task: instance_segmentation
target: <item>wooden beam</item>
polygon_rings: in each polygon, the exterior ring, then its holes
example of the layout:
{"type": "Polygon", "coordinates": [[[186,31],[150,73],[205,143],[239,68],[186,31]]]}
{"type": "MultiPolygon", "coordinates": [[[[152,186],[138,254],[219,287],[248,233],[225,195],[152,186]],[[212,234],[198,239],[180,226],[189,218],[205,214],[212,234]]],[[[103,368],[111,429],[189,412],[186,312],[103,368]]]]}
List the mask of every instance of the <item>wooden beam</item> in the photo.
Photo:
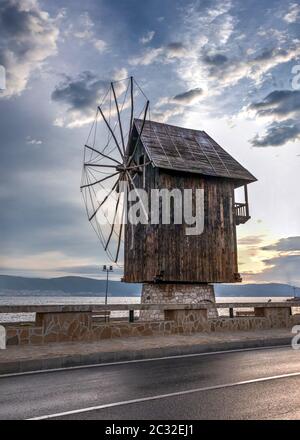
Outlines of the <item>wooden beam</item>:
{"type": "Polygon", "coordinates": [[[248,193],[247,184],[245,184],[244,187],[245,200],[246,208],[246,216],[249,217],[249,208],[248,197],[248,193]]]}

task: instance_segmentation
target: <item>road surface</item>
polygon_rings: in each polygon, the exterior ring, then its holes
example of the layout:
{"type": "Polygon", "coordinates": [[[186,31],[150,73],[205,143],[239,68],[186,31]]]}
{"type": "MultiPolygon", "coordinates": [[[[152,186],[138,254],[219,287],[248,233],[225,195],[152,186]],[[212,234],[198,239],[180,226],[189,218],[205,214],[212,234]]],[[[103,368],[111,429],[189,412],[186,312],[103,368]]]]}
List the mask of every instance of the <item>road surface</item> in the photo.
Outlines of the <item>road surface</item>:
{"type": "Polygon", "coordinates": [[[40,418],[63,419],[107,419],[111,420],[128,419],[148,420],[155,419],[173,420],[178,419],[300,419],[300,350],[294,350],[289,347],[237,351],[211,354],[192,355],[144,361],[130,362],[86,368],[81,368],[58,371],[0,377],[0,419],[23,419],[40,418]]]}

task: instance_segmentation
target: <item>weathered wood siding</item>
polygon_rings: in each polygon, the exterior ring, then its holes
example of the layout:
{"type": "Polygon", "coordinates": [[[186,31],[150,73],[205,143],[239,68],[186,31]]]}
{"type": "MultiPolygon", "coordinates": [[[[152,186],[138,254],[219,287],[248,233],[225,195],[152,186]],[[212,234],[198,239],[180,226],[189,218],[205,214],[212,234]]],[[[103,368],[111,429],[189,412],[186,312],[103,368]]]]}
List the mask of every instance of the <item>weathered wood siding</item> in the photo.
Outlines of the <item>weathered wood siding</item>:
{"type": "MultiPolygon", "coordinates": [[[[142,188],[144,179],[145,189],[150,193],[151,188],[166,189],[181,188],[204,189],[204,232],[197,236],[186,236],[186,224],[180,225],[154,225],[150,224],[133,226],[129,223],[125,228],[125,259],[124,282],[151,282],[155,281],[195,283],[208,282],[236,282],[237,264],[236,228],[233,215],[234,193],[234,183],[228,179],[210,177],[164,170],[155,168],[150,163],[145,169],[145,179],[141,174],[135,178],[136,187],[142,188]]],[[[144,151],[140,148],[137,152],[137,158],[144,151]]]]}

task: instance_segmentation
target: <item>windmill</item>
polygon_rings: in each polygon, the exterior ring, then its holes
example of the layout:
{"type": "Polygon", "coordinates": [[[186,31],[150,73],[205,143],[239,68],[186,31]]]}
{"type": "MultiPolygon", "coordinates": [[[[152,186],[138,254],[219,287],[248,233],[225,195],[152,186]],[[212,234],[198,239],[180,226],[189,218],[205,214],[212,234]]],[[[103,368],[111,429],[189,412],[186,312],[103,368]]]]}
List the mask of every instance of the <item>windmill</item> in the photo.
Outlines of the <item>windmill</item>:
{"type": "MultiPolygon", "coordinates": [[[[214,283],[233,283],[242,281],[238,271],[236,226],[247,222],[250,218],[247,186],[257,179],[204,131],[175,126],[150,120],[149,100],[132,77],[125,81],[111,83],[103,100],[98,106],[96,116],[84,149],[84,163],[81,187],[88,217],[110,258],[115,262],[121,262],[121,243],[124,236],[124,274],[123,281],[131,283],[143,283],[142,303],[188,303],[215,302],[214,283]],[[126,217],[132,204],[124,188],[124,184],[139,197],[139,190],[143,189],[151,206],[149,210],[152,214],[152,194],[175,190],[182,192],[186,190],[204,194],[201,211],[203,228],[195,234],[186,234],[188,221],[166,223],[162,221],[166,207],[163,198],[159,199],[156,221],[148,217],[146,222],[130,223],[126,217]],[[245,202],[235,203],[235,188],[244,188],[245,202]]],[[[153,319],[152,311],[144,311],[140,314],[143,319],[153,319]]],[[[191,199],[192,211],[200,214],[194,202],[197,198],[193,195],[191,199]]],[[[175,219],[175,201],[171,218],[175,219]]],[[[211,316],[215,316],[217,312],[211,308],[211,316]]],[[[176,213],[184,211],[184,204],[176,213]]]]}
{"type": "Polygon", "coordinates": [[[126,213],[123,188],[125,183],[131,191],[136,188],[134,181],[136,174],[141,172],[148,163],[135,163],[135,152],[139,144],[145,122],[150,120],[150,107],[148,98],[132,76],[123,80],[111,82],[101,102],[97,108],[95,117],[84,148],[84,159],[81,183],[81,189],[89,221],[94,229],[111,261],[121,264],[121,248],[124,232],[124,220],[126,213]],[[134,147],[132,152],[128,154],[129,142],[132,137],[132,133],[134,120],[141,118],[142,122],[140,132],[134,140],[134,147]]]}

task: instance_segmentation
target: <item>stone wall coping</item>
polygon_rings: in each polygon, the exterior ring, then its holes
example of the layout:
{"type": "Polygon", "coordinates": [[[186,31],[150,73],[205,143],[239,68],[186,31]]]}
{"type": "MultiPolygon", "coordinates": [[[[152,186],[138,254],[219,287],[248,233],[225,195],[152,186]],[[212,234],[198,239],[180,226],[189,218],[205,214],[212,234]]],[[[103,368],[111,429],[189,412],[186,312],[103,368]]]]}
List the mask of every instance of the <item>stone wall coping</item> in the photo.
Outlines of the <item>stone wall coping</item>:
{"type": "Polygon", "coordinates": [[[255,308],[285,308],[296,307],[300,307],[300,301],[287,301],[275,302],[270,301],[272,302],[246,302],[224,303],[216,303],[216,307],[219,308],[250,308],[248,307],[255,308]]]}
{"type": "Polygon", "coordinates": [[[97,304],[91,305],[0,305],[0,313],[100,313],[106,311],[118,311],[141,310],[167,310],[181,309],[179,310],[188,309],[206,309],[210,307],[210,304],[163,304],[154,304],[117,304],[101,305],[97,304]]]}
{"type": "MultiPolygon", "coordinates": [[[[101,305],[97,304],[83,305],[0,305],[0,313],[99,313],[105,311],[117,311],[140,310],[197,310],[212,308],[213,304],[204,302],[200,304],[153,304],[117,304],[101,305]]],[[[300,307],[300,301],[288,301],[286,302],[246,302],[224,303],[216,303],[217,308],[267,308],[265,307],[281,308],[300,307]]]]}

